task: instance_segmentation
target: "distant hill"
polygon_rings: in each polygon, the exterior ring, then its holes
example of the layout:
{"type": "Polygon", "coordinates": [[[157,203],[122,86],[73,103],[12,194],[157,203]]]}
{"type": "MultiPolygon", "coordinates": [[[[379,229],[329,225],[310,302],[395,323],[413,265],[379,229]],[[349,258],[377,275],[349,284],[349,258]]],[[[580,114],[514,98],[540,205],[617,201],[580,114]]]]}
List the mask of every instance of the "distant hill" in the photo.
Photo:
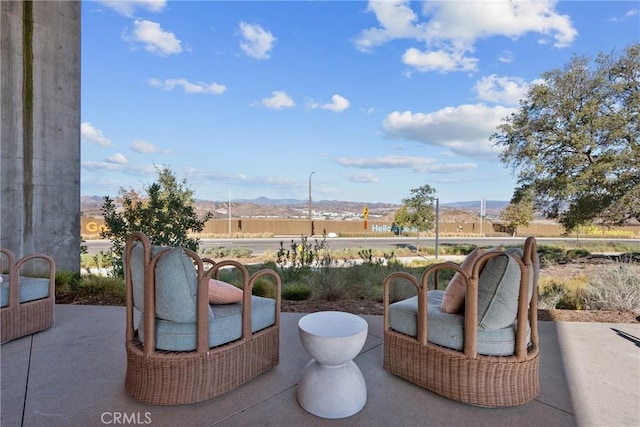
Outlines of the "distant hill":
{"type": "MultiPolygon", "coordinates": [[[[475,201],[466,201],[446,203],[439,205],[445,207],[456,208],[466,210],[473,210],[480,211],[481,201],[476,199],[475,201]]],[[[501,211],[505,209],[510,202],[509,201],[489,200],[485,200],[485,208],[487,213],[497,214],[501,211]]]]}
{"type": "MultiPolygon", "coordinates": [[[[272,218],[308,218],[308,200],[290,199],[270,199],[266,197],[260,197],[255,199],[245,199],[231,200],[230,210],[233,217],[272,218]]],[[[373,202],[375,203],[332,200],[312,200],[312,209],[314,218],[343,219],[360,218],[365,205],[367,206],[370,220],[379,220],[392,221],[396,211],[400,208],[400,204],[373,202]]],[[[441,221],[448,223],[447,219],[456,220],[471,220],[479,214],[480,206],[480,201],[466,201],[441,204],[441,221]]],[[[195,203],[196,210],[200,216],[207,212],[213,213],[213,218],[223,219],[229,217],[229,201],[214,201],[197,199],[195,203]]],[[[103,202],[103,198],[98,196],[81,196],[81,211],[85,217],[101,217],[101,209],[103,202]]],[[[495,216],[509,204],[505,201],[486,201],[486,215],[495,216]]],[[[119,201],[116,197],[115,201],[117,206],[119,201]]]]}
{"type": "Polygon", "coordinates": [[[246,203],[259,205],[272,206],[278,206],[299,205],[303,203],[308,203],[308,201],[304,201],[296,199],[270,199],[266,197],[260,197],[255,199],[240,199],[232,200],[232,202],[239,203],[246,203]]]}

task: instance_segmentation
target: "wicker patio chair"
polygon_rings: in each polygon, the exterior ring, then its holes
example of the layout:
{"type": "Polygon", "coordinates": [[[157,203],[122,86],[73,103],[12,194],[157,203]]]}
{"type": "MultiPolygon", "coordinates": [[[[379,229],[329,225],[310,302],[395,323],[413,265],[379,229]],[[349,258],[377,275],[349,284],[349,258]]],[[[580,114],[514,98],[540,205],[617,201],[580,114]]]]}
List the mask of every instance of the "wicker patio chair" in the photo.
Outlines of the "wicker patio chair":
{"type": "Polygon", "coordinates": [[[525,240],[524,249],[513,249],[486,252],[475,259],[470,275],[457,264],[450,262],[435,264],[426,269],[420,281],[406,272],[394,272],[384,280],[384,369],[410,382],[446,397],[469,404],[486,407],[505,407],[523,404],[533,399],[539,392],[539,358],[537,312],[536,304],[539,261],[535,239],[531,236],[525,240]],[[462,275],[466,287],[463,314],[443,313],[440,308],[444,292],[437,289],[438,271],[453,269],[462,275]],[[417,296],[390,304],[390,289],[392,284],[407,280],[416,288],[417,296]],[[430,277],[437,290],[428,290],[430,277]],[[497,290],[486,290],[496,284],[497,290]]]}
{"type": "Polygon", "coordinates": [[[246,267],[237,262],[229,260],[218,262],[201,258],[194,252],[187,249],[152,246],[144,234],[135,231],[127,240],[124,259],[126,290],[126,343],[127,363],[125,389],[131,397],[147,403],[165,405],[189,404],[212,398],[235,388],[277,365],[279,360],[280,297],[281,280],[277,273],[272,270],[264,269],[250,275],[246,267]],[[243,293],[241,303],[210,306],[208,296],[208,279],[217,278],[221,268],[236,268],[241,272],[243,293]],[[252,295],[253,288],[259,277],[269,277],[274,286],[274,299],[252,295]],[[134,307],[141,313],[138,327],[134,327],[134,307]],[[213,265],[205,272],[204,263],[213,265]]]}
{"type": "Polygon", "coordinates": [[[55,280],[55,260],[49,256],[41,254],[28,255],[16,261],[13,253],[5,248],[0,248],[0,272],[7,271],[2,276],[1,296],[0,301],[0,342],[4,343],[8,341],[41,331],[52,327],[54,323],[55,280]],[[41,263],[43,260],[49,270],[46,278],[21,276],[21,269],[27,263],[36,262],[41,263]]]}

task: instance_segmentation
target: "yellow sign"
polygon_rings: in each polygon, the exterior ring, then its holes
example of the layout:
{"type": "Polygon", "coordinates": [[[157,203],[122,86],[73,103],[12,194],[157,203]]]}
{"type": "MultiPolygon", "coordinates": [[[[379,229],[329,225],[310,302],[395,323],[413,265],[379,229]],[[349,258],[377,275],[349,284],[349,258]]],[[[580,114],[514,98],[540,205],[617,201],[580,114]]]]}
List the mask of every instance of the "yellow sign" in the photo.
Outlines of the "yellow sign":
{"type": "Polygon", "coordinates": [[[364,219],[367,220],[368,218],[368,209],[367,205],[365,205],[362,212],[364,219]]]}

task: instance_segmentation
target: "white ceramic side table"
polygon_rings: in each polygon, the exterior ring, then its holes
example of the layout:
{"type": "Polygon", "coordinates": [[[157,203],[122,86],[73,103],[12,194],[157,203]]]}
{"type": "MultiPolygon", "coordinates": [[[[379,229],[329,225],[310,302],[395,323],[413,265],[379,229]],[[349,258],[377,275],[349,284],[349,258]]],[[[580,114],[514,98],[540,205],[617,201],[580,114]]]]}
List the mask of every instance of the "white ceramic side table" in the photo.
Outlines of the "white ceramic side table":
{"type": "Polygon", "coordinates": [[[303,346],[313,359],[304,368],[297,390],[297,398],[300,405],[308,412],[323,418],[335,419],[348,417],[357,413],[366,405],[367,393],[365,380],[359,368],[353,361],[364,345],[368,331],[368,323],[360,317],[349,313],[333,311],[311,313],[303,317],[298,322],[299,337],[303,346]]]}

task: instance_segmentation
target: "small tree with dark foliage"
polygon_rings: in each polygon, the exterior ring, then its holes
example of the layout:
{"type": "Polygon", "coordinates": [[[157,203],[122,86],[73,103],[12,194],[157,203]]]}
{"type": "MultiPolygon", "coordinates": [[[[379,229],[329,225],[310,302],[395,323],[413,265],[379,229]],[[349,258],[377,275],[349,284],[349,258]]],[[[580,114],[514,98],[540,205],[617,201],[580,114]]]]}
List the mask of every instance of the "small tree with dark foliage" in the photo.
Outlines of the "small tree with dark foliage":
{"type": "Polygon", "coordinates": [[[187,236],[189,232],[194,233],[202,231],[207,220],[213,216],[209,211],[202,218],[198,218],[194,205],[193,191],[187,186],[186,180],[178,182],[173,173],[167,166],[158,168],[158,181],[144,187],[147,194],[145,196],[132,189],[126,190],[121,188],[118,194],[122,204],[122,209],[117,208],[114,200],[105,195],[102,211],[107,228],[101,232],[101,237],[111,241],[112,245],[107,254],[112,259],[113,274],[118,277],[124,277],[123,264],[123,253],[127,238],[133,231],[140,231],[148,236],[152,244],[167,246],[180,246],[197,251],[199,246],[199,239],[187,236]]]}

